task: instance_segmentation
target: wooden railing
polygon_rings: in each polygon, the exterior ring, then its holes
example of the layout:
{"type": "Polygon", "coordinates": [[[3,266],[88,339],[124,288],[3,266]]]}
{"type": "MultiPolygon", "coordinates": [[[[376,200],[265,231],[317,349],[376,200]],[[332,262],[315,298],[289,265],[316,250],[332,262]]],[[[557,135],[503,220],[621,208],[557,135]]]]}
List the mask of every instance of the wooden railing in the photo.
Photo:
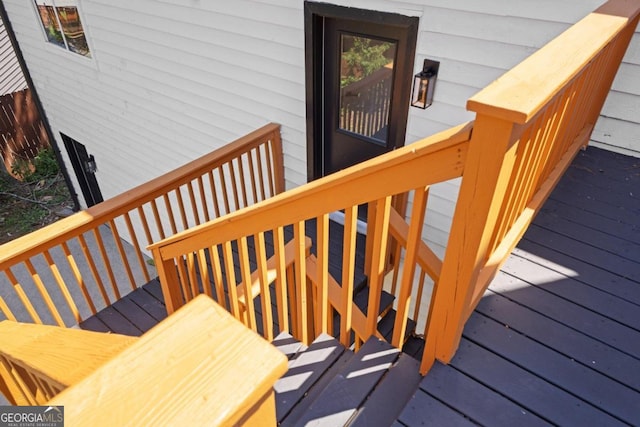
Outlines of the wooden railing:
{"type": "Polygon", "coordinates": [[[469,100],[466,108],[476,112],[476,120],[441,275],[434,298],[421,370],[426,371],[435,358],[448,362],[454,355],[465,323],[492,279],[526,230],[534,217],[579,150],[587,145],[614,78],[637,25],[640,11],[640,1],[611,0],[576,24],[469,100]]]}
{"type": "Polygon", "coordinates": [[[578,150],[586,145],[637,22],[640,6],[637,1],[612,0],[580,22],[468,101],[468,109],[477,113],[475,123],[462,125],[179,234],[151,246],[169,311],[176,309],[202,291],[209,294],[251,328],[271,338],[276,330],[287,330],[305,342],[333,328],[333,313],[339,313],[341,341],[348,343],[351,332],[360,340],[377,333],[378,309],[390,252],[398,275],[395,280],[396,314],[392,343],[401,346],[409,316],[421,316],[420,310],[428,310],[427,324],[416,331],[427,339],[421,369],[425,373],[436,359],[448,362],[457,348],[464,324],[488,285],[578,150]],[[430,185],[463,176],[446,253],[441,261],[422,238],[430,185]],[[357,205],[369,204],[366,262],[370,300],[365,314],[352,304],[354,270],[357,205]],[[343,240],[342,278],[329,275],[328,214],[339,209],[345,212],[345,230],[343,240]],[[315,220],[317,240],[311,253],[305,243],[305,224],[315,220]],[[413,202],[407,216],[400,215],[392,205],[393,197],[407,197],[413,202]],[[427,276],[434,282],[432,297],[423,299],[423,287],[427,276]],[[288,229],[293,235],[288,243],[283,236],[288,229]]]}
{"type": "Polygon", "coordinates": [[[0,389],[15,405],[64,406],[64,420],[67,425],[79,426],[168,425],[264,426],[276,424],[273,383],[286,371],[287,359],[281,352],[248,330],[207,297],[200,296],[174,315],[166,319],[139,338],[43,325],[26,324],[7,321],[0,322],[0,389]]]}
{"type": "Polygon", "coordinates": [[[54,326],[5,321],[0,322],[0,390],[13,405],[42,405],[68,387],[80,381],[133,343],[137,338],[122,335],[101,333],[54,326]]]}
{"type": "MultiPolygon", "coordinates": [[[[424,210],[428,185],[462,176],[471,127],[468,123],[367,162],[316,181],[171,237],[151,246],[169,313],[178,308],[199,292],[206,292],[252,329],[261,332],[269,339],[279,331],[289,331],[306,343],[320,333],[330,331],[333,311],[340,314],[341,340],[347,344],[352,330],[361,340],[376,333],[380,295],[386,270],[386,252],[389,239],[389,220],[397,217],[391,203],[394,195],[415,190],[414,211],[424,210]],[[369,260],[366,271],[370,287],[368,311],[363,313],[353,306],[352,299],[355,273],[357,208],[363,204],[370,204],[369,230],[367,237],[369,260]],[[345,212],[342,260],[331,260],[342,263],[342,277],[331,277],[328,271],[329,255],[329,214],[338,210],[345,212]],[[316,221],[315,251],[311,255],[305,237],[306,221],[316,221]],[[238,299],[239,293],[255,297],[238,299]],[[291,237],[290,242],[284,242],[287,232],[291,237]],[[253,301],[259,293],[260,301],[253,301]]],[[[438,271],[436,258],[419,237],[422,230],[422,214],[416,214],[413,221],[400,230],[410,245],[419,248],[406,255],[411,266],[418,257],[426,263],[429,272],[438,271]]],[[[401,332],[398,327],[393,341],[400,341],[401,332]]]]}
{"type": "Polygon", "coordinates": [[[146,283],[153,277],[154,268],[142,247],[193,226],[206,222],[282,192],[284,188],[282,150],[278,124],[270,124],[184,166],[118,196],[21,238],[0,246],[0,311],[5,319],[60,325],[73,325],[119,299],[121,295],[146,283]],[[131,242],[131,248],[124,244],[122,238],[131,242]]]}

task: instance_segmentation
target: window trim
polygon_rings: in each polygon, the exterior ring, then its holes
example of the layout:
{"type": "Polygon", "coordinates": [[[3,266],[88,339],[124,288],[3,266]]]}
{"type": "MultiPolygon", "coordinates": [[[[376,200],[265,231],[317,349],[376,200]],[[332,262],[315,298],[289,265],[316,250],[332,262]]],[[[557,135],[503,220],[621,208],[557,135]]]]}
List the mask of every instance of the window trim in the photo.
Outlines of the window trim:
{"type": "Polygon", "coordinates": [[[37,23],[39,27],[46,45],[58,53],[61,49],[74,58],[81,58],[84,63],[88,61],[94,61],[95,57],[95,51],[89,33],[87,29],[85,16],[83,12],[80,0],[58,0],[58,5],[55,0],[30,0],[36,17],[37,23]],[[57,7],[75,7],[77,11],[84,36],[87,46],[89,55],[84,55],[70,49],[66,37],[62,28],[62,23],[57,12],[57,7]],[[62,37],[64,45],[60,45],[50,41],[38,8],[38,1],[47,5],[51,5],[56,11],[55,15],[62,37]],[[63,3],[61,6],[59,3],[63,3]]]}

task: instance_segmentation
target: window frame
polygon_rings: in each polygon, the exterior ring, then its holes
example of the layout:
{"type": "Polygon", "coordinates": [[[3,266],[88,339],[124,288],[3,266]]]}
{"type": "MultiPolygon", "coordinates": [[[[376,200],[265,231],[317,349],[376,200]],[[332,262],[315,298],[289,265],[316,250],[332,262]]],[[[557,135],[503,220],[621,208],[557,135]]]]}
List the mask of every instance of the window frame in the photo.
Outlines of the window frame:
{"type": "Polygon", "coordinates": [[[69,54],[74,58],[82,58],[87,61],[94,61],[95,52],[86,26],[86,20],[82,10],[81,4],[79,0],[29,0],[32,4],[42,35],[47,46],[51,46],[57,53],[61,49],[69,54]],[[64,7],[72,7],[76,9],[78,15],[78,19],[87,48],[87,54],[83,54],[69,47],[69,43],[64,33],[63,25],[58,12],[58,8],[64,7]],[[63,44],[56,43],[49,38],[48,34],[39,9],[39,5],[50,6],[54,9],[56,22],[61,34],[63,44]]]}

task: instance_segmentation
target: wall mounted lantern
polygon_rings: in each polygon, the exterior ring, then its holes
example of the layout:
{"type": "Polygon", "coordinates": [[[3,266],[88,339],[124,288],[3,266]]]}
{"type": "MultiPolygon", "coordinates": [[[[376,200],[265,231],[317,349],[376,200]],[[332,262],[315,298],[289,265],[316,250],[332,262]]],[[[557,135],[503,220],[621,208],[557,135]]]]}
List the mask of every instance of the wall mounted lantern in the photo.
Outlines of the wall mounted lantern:
{"type": "Polygon", "coordinates": [[[97,171],[97,164],[93,155],[90,155],[88,159],[85,161],[84,166],[85,172],[89,174],[95,174],[97,171]]]}
{"type": "Polygon", "coordinates": [[[435,85],[439,68],[439,62],[426,59],[424,59],[423,70],[414,76],[414,80],[412,92],[411,106],[419,108],[425,109],[432,104],[435,85]]]}

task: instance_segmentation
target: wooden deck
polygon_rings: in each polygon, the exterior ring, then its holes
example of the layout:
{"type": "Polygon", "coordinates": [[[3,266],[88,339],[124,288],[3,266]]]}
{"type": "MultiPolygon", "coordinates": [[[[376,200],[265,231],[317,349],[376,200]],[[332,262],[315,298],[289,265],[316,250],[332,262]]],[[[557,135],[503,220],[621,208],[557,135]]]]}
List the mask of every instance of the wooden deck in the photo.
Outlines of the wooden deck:
{"type": "MultiPolygon", "coordinates": [[[[425,378],[398,418],[397,425],[502,425],[640,425],[640,223],[640,160],[593,148],[580,153],[516,249],[492,284],[468,323],[457,354],[449,366],[437,363],[425,378]]],[[[166,316],[158,282],[152,282],[84,322],[80,327],[138,336],[166,316]]],[[[421,350],[421,341],[413,339],[404,347],[407,354],[414,355],[421,350]]]]}
{"type": "Polygon", "coordinates": [[[421,382],[420,387],[399,418],[399,423],[410,426],[431,421],[438,425],[599,425],[640,425],[640,184],[640,160],[589,147],[586,152],[580,153],[492,284],[466,326],[459,350],[449,366],[437,364],[421,382]]]}

